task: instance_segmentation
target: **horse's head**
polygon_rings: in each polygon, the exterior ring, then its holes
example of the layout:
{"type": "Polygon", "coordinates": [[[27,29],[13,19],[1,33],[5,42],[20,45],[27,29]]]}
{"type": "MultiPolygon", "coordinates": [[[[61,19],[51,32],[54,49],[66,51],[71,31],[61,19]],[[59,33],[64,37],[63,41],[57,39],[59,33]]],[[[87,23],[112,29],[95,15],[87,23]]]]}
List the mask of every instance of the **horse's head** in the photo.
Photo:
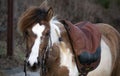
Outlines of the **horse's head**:
{"type": "Polygon", "coordinates": [[[20,33],[21,31],[24,36],[26,41],[26,46],[27,44],[26,48],[27,52],[26,59],[28,65],[31,69],[36,70],[37,68],[40,64],[40,60],[39,57],[41,53],[42,55],[43,51],[44,50],[48,47],[45,47],[48,45],[50,34],[49,36],[50,32],[50,23],[49,25],[50,19],[51,19],[53,15],[53,11],[52,8],[47,6],[45,1],[40,7],[32,7],[26,10],[20,18],[18,25],[19,27],[20,33]]]}
{"type": "Polygon", "coordinates": [[[68,76],[69,73],[70,75],[71,76],[78,76],[75,74],[78,74],[77,68],[74,61],[73,56],[71,49],[71,45],[70,45],[68,36],[63,24],[53,17],[53,12],[52,8],[47,6],[46,2],[45,2],[39,7],[34,7],[30,8],[26,11],[23,14],[20,18],[18,25],[19,30],[20,30],[25,38],[26,42],[27,53],[26,57],[26,61],[31,70],[36,70],[40,65],[40,72],[41,76],[47,76],[44,74],[49,74],[49,76],[68,76]]]}

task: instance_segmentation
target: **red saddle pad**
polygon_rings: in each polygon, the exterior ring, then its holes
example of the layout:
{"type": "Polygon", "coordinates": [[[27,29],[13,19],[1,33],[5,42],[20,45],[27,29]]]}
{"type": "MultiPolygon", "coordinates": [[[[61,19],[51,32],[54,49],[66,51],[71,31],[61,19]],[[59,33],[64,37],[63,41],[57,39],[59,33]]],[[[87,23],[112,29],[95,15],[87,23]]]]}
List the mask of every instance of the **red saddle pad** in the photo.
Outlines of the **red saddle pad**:
{"type": "Polygon", "coordinates": [[[90,53],[95,53],[97,48],[99,47],[101,39],[101,34],[98,28],[97,26],[96,28],[96,25],[89,22],[80,22],[76,24],[73,24],[69,21],[65,20],[66,25],[67,23],[68,32],[70,36],[71,41],[75,52],[76,54],[77,55],[81,55],[79,54],[85,51],[89,52],[90,53]]]}

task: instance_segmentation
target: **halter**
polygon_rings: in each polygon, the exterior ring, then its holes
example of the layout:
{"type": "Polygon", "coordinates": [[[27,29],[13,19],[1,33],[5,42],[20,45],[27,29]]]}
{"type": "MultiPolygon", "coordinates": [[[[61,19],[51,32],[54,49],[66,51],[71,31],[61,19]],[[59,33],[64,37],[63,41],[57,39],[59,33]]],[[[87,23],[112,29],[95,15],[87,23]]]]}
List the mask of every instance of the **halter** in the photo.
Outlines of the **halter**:
{"type": "MultiPolygon", "coordinates": [[[[41,68],[40,68],[43,76],[45,75],[47,71],[46,67],[45,63],[46,65],[46,60],[45,60],[48,54],[49,50],[52,50],[51,46],[52,48],[52,42],[50,34],[49,35],[49,39],[48,37],[49,40],[47,45],[45,49],[45,52],[43,49],[42,57],[40,59],[40,64],[41,68]],[[50,40],[50,44],[49,42],[50,40]]],[[[24,63],[24,70],[25,76],[27,76],[27,60],[25,58],[24,63]]]]}
{"type": "Polygon", "coordinates": [[[45,63],[46,65],[46,57],[48,56],[49,50],[52,50],[51,46],[52,48],[52,42],[50,34],[49,35],[49,39],[50,43],[48,43],[46,49],[45,47],[45,51],[44,51],[42,56],[40,60],[41,63],[40,63],[42,75],[44,76],[46,74],[47,70],[45,63]]]}

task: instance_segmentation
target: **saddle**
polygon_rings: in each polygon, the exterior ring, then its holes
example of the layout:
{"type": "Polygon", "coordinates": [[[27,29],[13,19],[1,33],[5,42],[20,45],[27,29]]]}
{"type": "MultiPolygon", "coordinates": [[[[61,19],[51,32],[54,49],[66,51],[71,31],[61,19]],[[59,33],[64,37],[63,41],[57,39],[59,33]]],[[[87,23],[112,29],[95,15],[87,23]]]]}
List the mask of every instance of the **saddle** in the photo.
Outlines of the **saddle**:
{"type": "Polygon", "coordinates": [[[73,53],[75,53],[75,58],[79,72],[80,72],[80,75],[86,76],[88,72],[94,70],[98,65],[100,61],[101,49],[100,44],[101,38],[101,34],[97,26],[96,25],[89,22],[84,21],[82,22],[76,23],[78,24],[73,24],[69,21],[65,20],[61,20],[61,21],[64,25],[68,33],[71,43],[73,49],[73,53]]]}

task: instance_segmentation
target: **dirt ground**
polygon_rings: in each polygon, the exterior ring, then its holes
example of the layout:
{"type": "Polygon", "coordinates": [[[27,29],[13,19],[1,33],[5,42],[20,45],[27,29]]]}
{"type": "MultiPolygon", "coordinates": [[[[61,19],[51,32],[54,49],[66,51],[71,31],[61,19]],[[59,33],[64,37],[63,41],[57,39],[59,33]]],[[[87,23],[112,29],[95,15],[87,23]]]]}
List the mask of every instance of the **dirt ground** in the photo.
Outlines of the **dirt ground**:
{"type": "MultiPolygon", "coordinates": [[[[25,47],[22,47],[25,45],[17,42],[20,42],[16,40],[15,42],[14,40],[14,46],[17,46],[15,47],[14,48],[14,56],[12,57],[7,57],[6,54],[6,41],[4,40],[0,40],[0,76],[25,76],[24,72],[23,71],[23,66],[24,62],[25,52],[20,50],[25,50],[23,48],[25,47]],[[24,45],[22,46],[20,45],[24,45]]],[[[27,76],[40,76],[39,74],[39,70],[38,72],[33,72],[27,71],[27,76]]]]}
{"type": "MultiPolygon", "coordinates": [[[[14,57],[13,58],[9,58],[4,56],[1,56],[0,59],[0,76],[25,76],[25,74],[23,70],[23,62],[18,60],[18,58],[14,57]]],[[[35,72],[33,72],[27,71],[27,76],[40,76],[39,73],[39,71],[35,72]]]]}
{"type": "MultiPolygon", "coordinates": [[[[23,72],[23,68],[19,67],[15,67],[17,68],[13,68],[9,69],[11,68],[8,69],[0,70],[0,76],[25,76],[25,73],[23,72]]],[[[40,72],[33,72],[27,71],[27,76],[40,76],[39,73],[40,72]]]]}

